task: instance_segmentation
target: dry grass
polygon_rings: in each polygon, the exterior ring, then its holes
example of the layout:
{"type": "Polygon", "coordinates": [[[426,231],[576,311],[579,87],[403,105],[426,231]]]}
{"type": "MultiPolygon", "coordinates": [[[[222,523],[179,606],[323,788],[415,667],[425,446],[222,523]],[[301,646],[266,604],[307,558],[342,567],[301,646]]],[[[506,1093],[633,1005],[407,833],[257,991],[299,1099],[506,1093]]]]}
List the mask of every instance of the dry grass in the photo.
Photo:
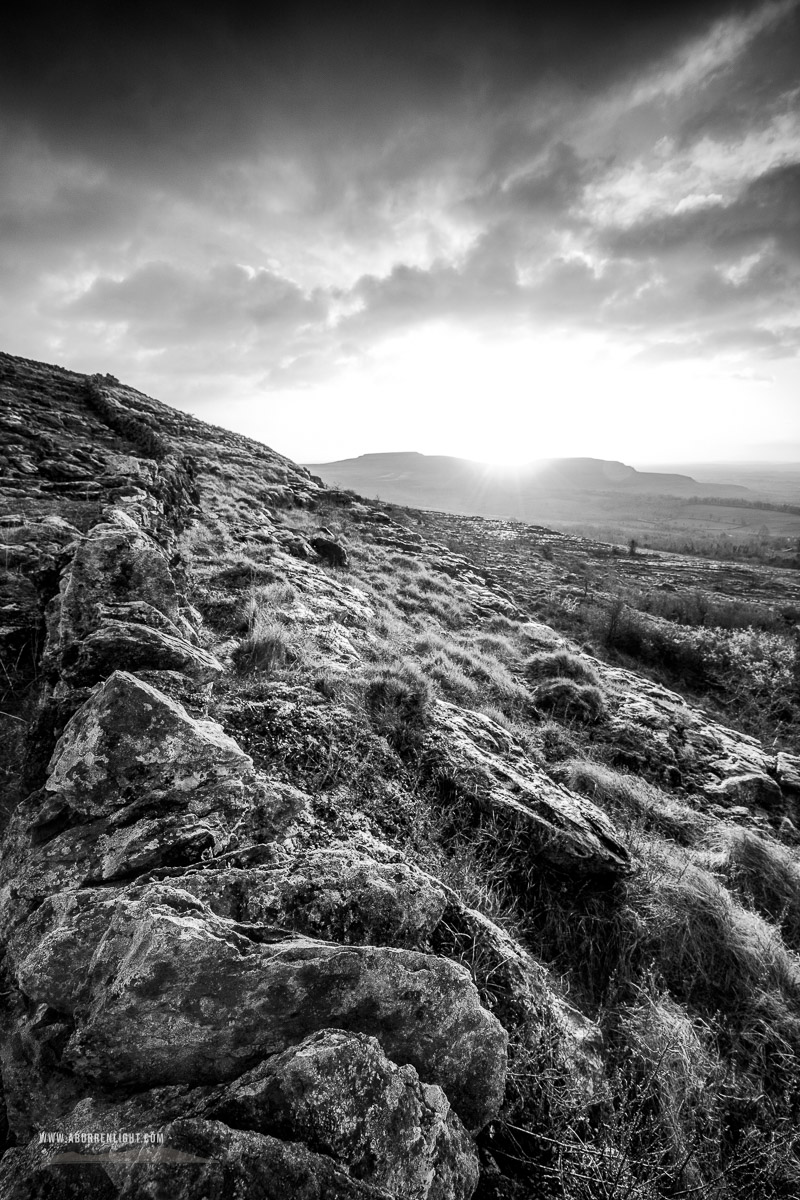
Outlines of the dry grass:
{"type": "Polygon", "coordinates": [[[709,869],[722,875],[730,887],[759,913],[780,928],[787,943],[796,951],[800,951],[800,865],[796,853],[772,839],[738,827],[718,827],[714,836],[709,841],[704,860],[709,869]]]}
{"type": "Polygon", "coordinates": [[[428,681],[415,664],[407,660],[375,670],[369,677],[364,690],[364,703],[372,726],[399,754],[408,754],[416,750],[428,726],[431,695],[428,681]]]}
{"type": "Polygon", "coordinates": [[[285,627],[262,614],[258,614],[246,636],[242,639],[232,655],[234,663],[239,670],[245,673],[259,672],[269,674],[297,661],[298,655],[295,647],[287,636],[285,627]]]}
{"type": "Polygon", "coordinates": [[[549,679],[537,686],[532,695],[534,705],[539,709],[562,717],[582,722],[596,722],[604,715],[605,709],[603,695],[599,688],[590,684],[583,684],[566,677],[549,679]]]}
{"type": "Polygon", "coordinates": [[[672,996],[710,1018],[723,1015],[740,1053],[746,1055],[748,1071],[772,1075],[774,1081],[788,1069],[789,1060],[800,1050],[800,960],[785,944],[778,929],[757,913],[742,906],[718,878],[692,860],[689,853],[648,838],[642,844],[643,864],[632,901],[643,923],[643,940],[672,996]]]}
{"type": "Polygon", "coordinates": [[[698,841],[708,827],[708,820],[648,782],[634,775],[619,772],[599,763],[584,758],[570,758],[555,770],[554,775],[569,788],[590,799],[610,815],[626,824],[641,822],[645,829],[656,831],[682,845],[689,845],[698,841]]]}
{"type": "Polygon", "coordinates": [[[539,652],[529,656],[524,665],[524,672],[527,679],[533,683],[549,679],[565,679],[598,687],[599,677],[589,661],[565,650],[539,652]]]}

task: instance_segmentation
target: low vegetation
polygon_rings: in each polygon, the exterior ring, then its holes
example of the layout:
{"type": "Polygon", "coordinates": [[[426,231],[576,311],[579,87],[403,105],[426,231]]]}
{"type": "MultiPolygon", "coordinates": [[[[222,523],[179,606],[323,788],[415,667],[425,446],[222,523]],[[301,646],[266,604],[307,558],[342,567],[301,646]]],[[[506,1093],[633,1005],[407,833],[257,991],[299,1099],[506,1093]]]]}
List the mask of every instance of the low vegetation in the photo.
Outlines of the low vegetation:
{"type": "MultiPolygon", "coordinates": [[[[429,949],[457,960],[472,974],[484,1003],[500,1015],[510,1034],[508,1088],[502,1113],[480,1136],[483,1174],[476,1200],[524,1200],[540,1194],[574,1200],[784,1200],[800,1196],[800,1072],[800,861],[795,846],[768,828],[745,828],[715,817],[691,786],[690,756],[674,767],[682,736],[679,708],[662,743],[623,712],[610,664],[641,671],[735,713],[738,723],[776,737],[797,727],[799,671],[789,609],[694,588],[674,592],[608,579],[578,544],[525,547],[526,574],[500,578],[494,608],[466,573],[427,550],[414,554],[371,539],[345,503],[325,501],[318,511],[282,509],[269,537],[233,537],[234,518],[204,517],[180,540],[186,572],[192,574],[210,645],[230,669],[206,698],[207,707],[270,777],[307,793],[315,829],[379,839],[439,880],[463,905],[495,923],[521,956],[530,955],[531,1004],[520,1003],[508,964],[477,926],[467,933],[449,909],[429,949]],[[492,810],[491,789],[477,767],[455,771],[436,739],[438,700],[486,714],[486,736],[508,767],[562,785],[606,815],[630,856],[630,872],[614,881],[582,880],[546,862],[521,826],[492,810]],[[305,560],[276,552],[278,532],[308,540],[321,531],[347,547],[348,566],[324,573],[329,592],[305,560]],[[565,1017],[571,1006],[576,1027],[588,1029],[585,1060],[577,1056],[565,1017]]],[[[458,548],[476,569],[497,567],[485,547],[475,554],[461,537],[458,548]]],[[[630,569],[641,570],[642,550],[621,557],[630,569]]]]}

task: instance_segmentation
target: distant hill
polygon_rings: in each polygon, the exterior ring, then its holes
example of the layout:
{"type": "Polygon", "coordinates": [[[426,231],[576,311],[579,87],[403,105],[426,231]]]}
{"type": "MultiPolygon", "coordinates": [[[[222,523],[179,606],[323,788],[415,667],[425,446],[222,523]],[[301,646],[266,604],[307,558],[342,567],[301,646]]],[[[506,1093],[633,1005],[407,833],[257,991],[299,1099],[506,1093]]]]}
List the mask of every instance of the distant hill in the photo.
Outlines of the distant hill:
{"type": "Polygon", "coordinates": [[[685,474],[640,471],[619,461],[583,457],[544,459],[513,467],[501,467],[455,457],[407,452],[370,453],[354,458],[307,466],[328,485],[351,489],[363,495],[439,511],[528,520],[554,519],[553,504],[570,509],[591,505],[591,495],[614,495],[623,501],[628,497],[748,496],[746,486],[702,483],[685,474]]]}

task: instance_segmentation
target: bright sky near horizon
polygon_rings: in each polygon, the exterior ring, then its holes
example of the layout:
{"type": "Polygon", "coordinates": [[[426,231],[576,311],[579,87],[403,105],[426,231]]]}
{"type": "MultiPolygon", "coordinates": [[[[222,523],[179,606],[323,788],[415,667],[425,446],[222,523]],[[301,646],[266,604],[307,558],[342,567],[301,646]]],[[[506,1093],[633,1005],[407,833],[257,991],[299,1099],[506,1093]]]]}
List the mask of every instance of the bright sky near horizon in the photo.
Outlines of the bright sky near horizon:
{"type": "Polygon", "coordinates": [[[636,462],[800,458],[800,0],[676,0],[671,4],[523,6],[496,4],[263,5],[257,17],[239,7],[180,3],[123,17],[107,5],[66,5],[57,25],[19,16],[0,47],[0,344],[4,350],[86,371],[108,371],[159,399],[260,439],[299,461],[321,462],[368,452],[409,449],[501,462],[585,454],[636,462]]]}

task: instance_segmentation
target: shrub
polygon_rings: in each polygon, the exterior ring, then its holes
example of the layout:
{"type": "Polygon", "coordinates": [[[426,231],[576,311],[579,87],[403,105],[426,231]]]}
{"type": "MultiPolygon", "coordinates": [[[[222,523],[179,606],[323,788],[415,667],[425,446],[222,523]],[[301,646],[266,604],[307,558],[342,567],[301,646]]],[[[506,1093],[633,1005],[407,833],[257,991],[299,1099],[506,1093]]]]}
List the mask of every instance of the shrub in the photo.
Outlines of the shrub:
{"type": "MultiPolygon", "coordinates": [[[[749,1026],[751,1031],[764,1024],[764,1004],[779,1001],[776,1014],[786,996],[796,1004],[800,999],[800,963],[784,944],[779,932],[759,915],[740,906],[720,881],[677,849],[652,843],[646,849],[646,862],[639,910],[648,930],[648,940],[662,974],[673,995],[710,1015],[722,1011],[743,1028],[749,1026]]],[[[796,1014],[785,1020],[778,1014],[773,1024],[785,1025],[795,1039],[800,1033],[800,1021],[796,1014]]]]}
{"type": "Polygon", "coordinates": [[[668,996],[643,987],[636,1002],[622,1009],[615,1031],[616,1056],[620,1064],[614,1082],[620,1108],[631,1119],[619,1138],[638,1167],[645,1166],[645,1176],[671,1188],[675,1186],[702,1191],[703,1174],[716,1173],[718,1142],[715,1129],[716,1087],[722,1076],[721,1062],[713,1050],[712,1029],[692,1018],[668,996]],[[704,1148],[713,1161],[701,1163],[704,1148]]]}
{"type": "Polygon", "coordinates": [[[241,641],[233,654],[233,660],[238,669],[244,672],[271,672],[297,660],[297,655],[287,639],[285,630],[280,624],[257,619],[249,632],[241,641]]]}
{"type": "Polygon", "coordinates": [[[381,668],[368,680],[364,694],[364,702],[371,724],[399,754],[411,753],[418,749],[429,722],[431,697],[430,686],[426,678],[412,662],[404,660],[396,664],[381,668]]]}
{"type": "Polygon", "coordinates": [[[576,655],[564,650],[537,652],[526,660],[524,670],[526,677],[533,682],[550,678],[565,678],[596,686],[600,683],[597,674],[590,664],[576,655]]]}
{"type": "Polygon", "coordinates": [[[603,696],[599,688],[590,684],[581,684],[567,678],[555,678],[540,684],[533,693],[533,702],[536,707],[547,712],[551,712],[564,718],[587,722],[596,722],[604,715],[605,707],[603,696]]]}
{"type": "Polygon", "coordinates": [[[749,830],[738,828],[720,828],[705,860],[709,868],[723,875],[730,887],[765,917],[780,927],[787,942],[794,949],[800,952],[800,864],[792,851],[767,837],[763,837],[749,830]]]}

